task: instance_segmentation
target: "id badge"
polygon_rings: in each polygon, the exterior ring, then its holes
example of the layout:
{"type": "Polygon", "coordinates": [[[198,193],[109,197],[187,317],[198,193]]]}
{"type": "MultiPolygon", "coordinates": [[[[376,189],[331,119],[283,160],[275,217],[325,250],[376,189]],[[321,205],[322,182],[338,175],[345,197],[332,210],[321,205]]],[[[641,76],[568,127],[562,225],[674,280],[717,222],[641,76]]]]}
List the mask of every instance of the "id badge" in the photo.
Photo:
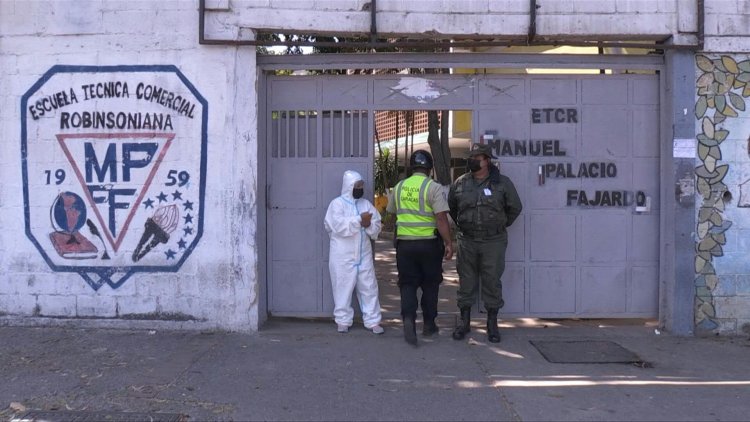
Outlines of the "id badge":
{"type": "Polygon", "coordinates": [[[483,191],[485,196],[492,196],[491,190],[488,188],[484,188],[484,190],[483,191]]]}

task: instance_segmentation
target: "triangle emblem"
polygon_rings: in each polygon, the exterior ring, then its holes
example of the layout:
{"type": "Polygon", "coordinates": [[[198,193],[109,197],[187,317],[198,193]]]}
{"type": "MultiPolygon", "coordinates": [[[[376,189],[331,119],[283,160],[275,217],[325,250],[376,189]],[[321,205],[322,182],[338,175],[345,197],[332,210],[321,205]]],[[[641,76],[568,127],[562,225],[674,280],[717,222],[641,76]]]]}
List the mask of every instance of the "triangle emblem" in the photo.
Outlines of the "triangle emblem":
{"type": "Polygon", "coordinates": [[[80,134],[57,134],[57,140],[82,187],[85,199],[93,211],[105,237],[115,252],[119,249],[121,243],[127,232],[133,216],[147,193],[160,166],[175,136],[175,133],[84,133],[80,134]]]}

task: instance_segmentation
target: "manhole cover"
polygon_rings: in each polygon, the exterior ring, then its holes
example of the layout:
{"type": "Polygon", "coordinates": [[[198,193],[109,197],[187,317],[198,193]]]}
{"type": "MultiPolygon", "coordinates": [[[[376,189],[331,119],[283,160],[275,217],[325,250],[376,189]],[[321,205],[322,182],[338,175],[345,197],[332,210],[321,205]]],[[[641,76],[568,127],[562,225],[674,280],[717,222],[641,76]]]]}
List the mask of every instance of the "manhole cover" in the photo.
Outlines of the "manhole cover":
{"type": "Polygon", "coordinates": [[[548,361],[554,363],[631,363],[638,364],[643,362],[636,354],[614,342],[608,341],[529,341],[542,355],[548,361]]]}
{"type": "Polygon", "coordinates": [[[188,415],[172,413],[151,413],[129,412],[107,412],[85,411],[29,411],[21,415],[13,418],[12,417],[11,422],[141,422],[145,421],[154,422],[188,422],[188,415]]]}

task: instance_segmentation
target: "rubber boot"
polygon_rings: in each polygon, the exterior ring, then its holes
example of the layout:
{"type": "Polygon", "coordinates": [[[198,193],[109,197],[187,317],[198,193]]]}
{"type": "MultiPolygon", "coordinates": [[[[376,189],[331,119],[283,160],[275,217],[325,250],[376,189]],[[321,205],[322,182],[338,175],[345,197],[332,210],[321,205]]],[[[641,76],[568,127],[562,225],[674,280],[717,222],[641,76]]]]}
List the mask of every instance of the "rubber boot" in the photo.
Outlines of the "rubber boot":
{"type": "Polygon", "coordinates": [[[489,342],[494,343],[500,343],[501,339],[497,323],[498,308],[491,308],[487,310],[487,337],[489,342]]]}
{"type": "Polygon", "coordinates": [[[416,347],[417,345],[416,326],[414,317],[404,317],[403,322],[404,338],[406,342],[416,347]]]}
{"type": "Polygon", "coordinates": [[[453,339],[458,340],[462,340],[466,334],[470,332],[471,312],[471,307],[460,308],[461,320],[455,328],[453,334],[453,339]]]}
{"type": "Polygon", "coordinates": [[[423,330],[422,332],[423,336],[431,336],[434,334],[438,333],[439,329],[436,324],[434,319],[426,319],[424,322],[423,326],[423,330]]]}

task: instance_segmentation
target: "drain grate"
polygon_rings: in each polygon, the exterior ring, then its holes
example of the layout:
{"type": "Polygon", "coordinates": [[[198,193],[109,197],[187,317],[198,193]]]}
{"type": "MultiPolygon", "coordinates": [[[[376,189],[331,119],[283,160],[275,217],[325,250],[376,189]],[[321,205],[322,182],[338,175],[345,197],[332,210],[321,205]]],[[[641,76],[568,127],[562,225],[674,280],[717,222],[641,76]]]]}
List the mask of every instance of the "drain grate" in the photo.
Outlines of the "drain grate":
{"type": "Polygon", "coordinates": [[[76,411],[28,411],[21,415],[11,419],[10,422],[141,422],[145,421],[154,422],[188,422],[188,415],[172,413],[151,413],[129,412],[76,411]]]}
{"type": "Polygon", "coordinates": [[[636,354],[614,342],[610,341],[552,341],[547,340],[543,341],[529,341],[542,355],[546,360],[552,363],[624,363],[641,364],[643,362],[636,354]]]}

